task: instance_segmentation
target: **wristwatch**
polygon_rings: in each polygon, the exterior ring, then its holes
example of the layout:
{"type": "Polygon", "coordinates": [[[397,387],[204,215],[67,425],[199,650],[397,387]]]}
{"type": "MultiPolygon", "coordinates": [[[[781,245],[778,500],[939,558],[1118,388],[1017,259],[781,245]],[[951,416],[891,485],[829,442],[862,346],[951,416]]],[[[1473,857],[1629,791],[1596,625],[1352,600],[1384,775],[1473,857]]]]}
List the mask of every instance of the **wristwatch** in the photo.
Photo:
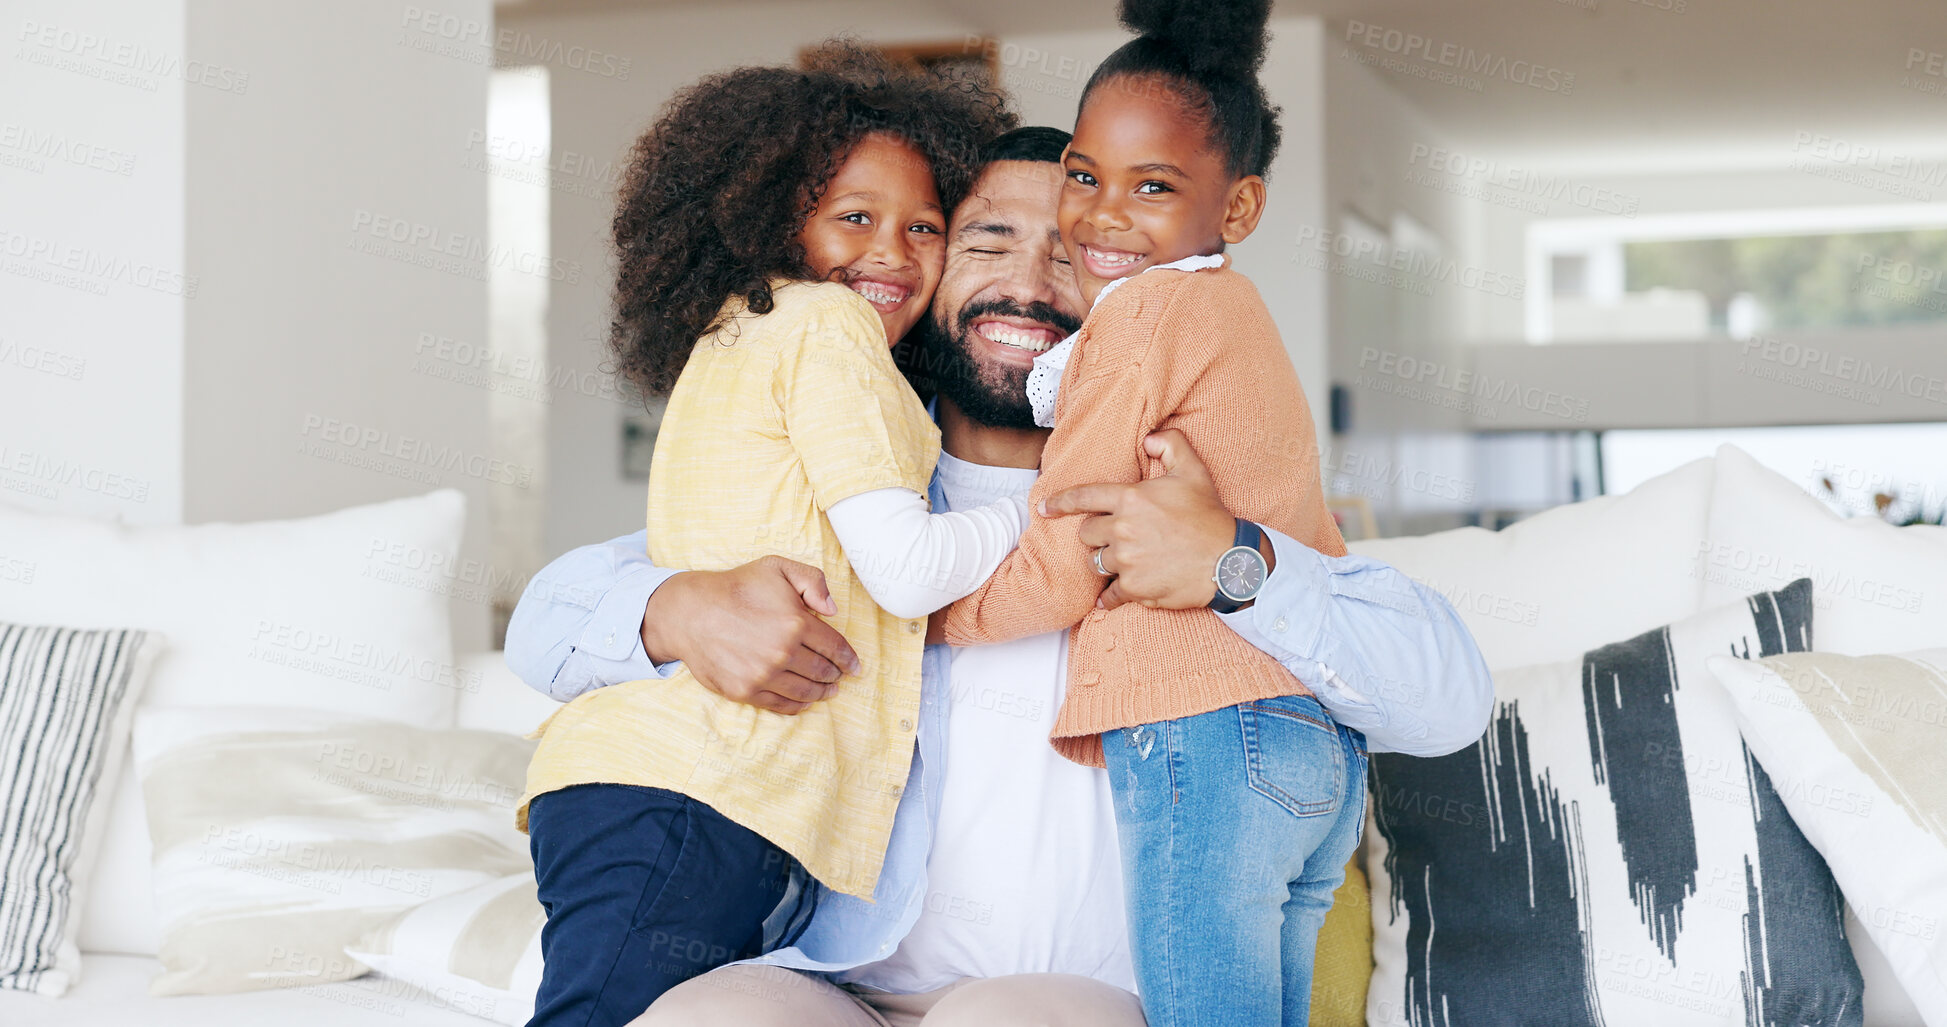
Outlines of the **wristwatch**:
{"type": "Polygon", "coordinates": [[[1218,591],[1208,606],[1219,614],[1234,612],[1257,597],[1264,588],[1268,575],[1268,563],[1258,548],[1262,533],[1260,528],[1252,522],[1238,518],[1232,547],[1219,556],[1213,577],[1218,591]]]}

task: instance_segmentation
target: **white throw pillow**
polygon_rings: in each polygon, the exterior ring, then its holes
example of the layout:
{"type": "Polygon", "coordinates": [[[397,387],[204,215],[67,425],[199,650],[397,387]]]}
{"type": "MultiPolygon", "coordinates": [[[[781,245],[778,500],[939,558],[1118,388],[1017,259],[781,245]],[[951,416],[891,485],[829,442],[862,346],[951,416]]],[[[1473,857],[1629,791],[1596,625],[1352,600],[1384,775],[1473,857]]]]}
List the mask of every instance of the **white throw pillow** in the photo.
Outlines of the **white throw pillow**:
{"type": "Polygon", "coordinates": [[[1859,655],[1919,650],[1947,646],[1947,528],[1936,526],[1893,527],[1874,517],[1842,518],[1785,476],[1768,469],[1734,446],[1725,445],[1716,452],[1717,473],[1707,536],[1691,550],[1692,576],[1704,583],[1704,601],[1711,606],[1808,576],[1815,586],[1820,651],[1859,655]]]}
{"type": "Polygon", "coordinates": [[[80,968],[77,872],[100,847],[109,787],[114,781],[128,743],[131,718],[160,644],[160,638],[137,630],[89,630],[0,623],[0,755],[0,910],[0,987],[59,997],[77,978],[80,968]]]}
{"type": "Polygon", "coordinates": [[[347,950],[348,956],[386,975],[413,985],[453,1008],[513,1027],[519,1027],[531,1018],[543,967],[539,935],[547,917],[538,899],[532,869],[418,906],[380,925],[347,950]]]}
{"type": "Polygon", "coordinates": [[[1374,1025],[1527,1022],[1562,1027],[1610,1025],[1856,1024],[1864,986],[1842,929],[1842,896],[1825,864],[1786,814],[1778,797],[1813,785],[1798,771],[1768,774],[1746,755],[1729,703],[1705,666],[1717,654],[1759,655],[1809,649],[1812,642],[1810,583],[1799,582],[1558,663],[1495,673],[1496,715],[1481,743],[1436,760],[1375,753],[1371,803],[1378,829],[1371,839],[1375,969],[1368,997],[1368,1021],[1374,1025]]]}
{"type": "Polygon", "coordinates": [[[160,957],[166,970],[153,983],[154,994],[216,993],[317,984],[359,976],[368,968],[342,955],[370,929],[412,906],[531,868],[525,837],[513,827],[513,806],[521,793],[533,743],[502,733],[428,729],[307,709],[147,709],[138,714],[133,743],[155,849],[155,895],[162,926],[160,957]]]}
{"type": "Polygon", "coordinates": [[[1600,645],[1678,620],[1702,609],[1702,585],[1691,574],[1693,558],[1708,521],[1713,471],[1711,460],[1698,460],[1644,483],[1625,495],[1606,496],[1548,510],[1496,532],[1469,527],[1425,536],[1352,542],[1352,551],[1385,561],[1448,598],[1473,634],[1489,667],[1513,667],[1573,658],[1600,645]]]}
{"type": "MultiPolygon", "coordinates": [[[[457,678],[451,650],[449,596],[465,512],[464,495],[451,489],[302,519],[244,524],[129,527],[110,521],[30,513],[0,504],[0,534],[10,552],[32,553],[32,583],[0,588],[0,620],[153,630],[168,637],[167,651],[158,659],[142,705],[304,707],[437,727],[453,724],[457,678]]],[[[155,955],[157,931],[149,880],[150,854],[140,791],[129,768],[101,796],[107,818],[98,866],[83,868],[82,949],[155,955]]]]}
{"type": "MultiPolygon", "coordinates": [[[[1789,814],[1826,859],[1852,907],[1929,1027],[1947,1026],[1947,647],[1899,656],[1852,657],[1821,652],[1793,654],[1750,662],[1714,657],[1708,665],[1729,694],[1746,743],[1768,770],[1781,768],[1812,783],[1807,788],[1782,793],[1789,814]]],[[[1865,997],[1870,1015],[1881,996],[1871,989],[1865,997]]]]}
{"type": "Polygon", "coordinates": [[[562,703],[530,687],[506,666],[504,652],[496,650],[469,654],[460,658],[459,663],[465,687],[461,688],[455,727],[497,731],[525,736],[561,707],[562,703]]]}

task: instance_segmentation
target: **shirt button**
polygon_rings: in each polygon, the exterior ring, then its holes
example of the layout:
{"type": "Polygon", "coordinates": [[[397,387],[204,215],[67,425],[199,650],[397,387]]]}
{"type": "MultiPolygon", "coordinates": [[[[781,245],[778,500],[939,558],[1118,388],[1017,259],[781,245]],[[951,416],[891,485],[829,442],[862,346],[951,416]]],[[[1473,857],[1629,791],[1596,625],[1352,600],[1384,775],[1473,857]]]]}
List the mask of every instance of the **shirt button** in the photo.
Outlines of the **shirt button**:
{"type": "Polygon", "coordinates": [[[923,629],[923,622],[915,620],[908,622],[907,627],[909,633],[920,633],[923,629]]]}
{"type": "Polygon", "coordinates": [[[903,794],[903,785],[894,785],[889,788],[890,795],[899,796],[903,794]]]}
{"type": "Polygon", "coordinates": [[[910,731],[913,727],[912,721],[909,719],[901,719],[899,722],[899,726],[901,730],[910,731]]]}
{"type": "Polygon", "coordinates": [[[612,647],[615,641],[615,636],[613,631],[610,631],[606,637],[604,645],[612,647]]]}
{"type": "Polygon", "coordinates": [[[1100,672],[1090,671],[1083,676],[1080,683],[1086,687],[1091,687],[1099,685],[1101,678],[1100,672]]]}
{"type": "Polygon", "coordinates": [[[1283,617],[1279,617],[1274,622],[1272,626],[1273,630],[1281,633],[1286,631],[1287,625],[1286,621],[1283,617]]]}

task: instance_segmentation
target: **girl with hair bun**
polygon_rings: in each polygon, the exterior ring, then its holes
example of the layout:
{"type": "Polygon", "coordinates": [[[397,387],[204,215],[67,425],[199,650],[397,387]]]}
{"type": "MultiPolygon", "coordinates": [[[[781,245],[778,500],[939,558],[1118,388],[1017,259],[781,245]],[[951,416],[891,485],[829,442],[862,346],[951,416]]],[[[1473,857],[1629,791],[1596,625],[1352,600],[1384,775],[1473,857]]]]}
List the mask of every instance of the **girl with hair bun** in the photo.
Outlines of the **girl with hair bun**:
{"type": "Polygon", "coordinates": [[[1038,358],[1027,386],[1040,424],[1053,426],[1032,496],[1037,508],[1056,492],[1092,482],[1135,482],[1167,472],[1144,440],[1156,430],[1178,428],[1208,466],[1219,498],[1237,518],[1234,547],[1213,559],[1210,609],[1163,610],[1117,600],[1101,550],[1112,540],[1081,517],[1033,518],[1016,551],[986,584],[939,615],[941,634],[954,645],[992,643],[1072,626],[1066,696],[1051,741],[1066,757],[1109,769],[1125,872],[1133,957],[1145,1012],[1152,1027],[1306,1024],[1315,940],[1363,825],[1366,748],[1361,734],[1335,723],[1288,664],[1322,687],[1346,687],[1331,671],[1337,638],[1323,637],[1321,621],[1256,623],[1251,605],[1275,562],[1299,565],[1295,586],[1323,596],[1333,586],[1324,558],[1346,553],[1323,499],[1312,418],[1294,370],[1259,293],[1223,253],[1252,234],[1265,208],[1265,177],[1279,142],[1278,113],[1256,78],[1266,51],[1270,0],[1123,0],[1121,20],[1139,34],[1097,67],[1082,96],[1057,216],[1064,243],[1092,309],[1080,331],[1038,358]]]}

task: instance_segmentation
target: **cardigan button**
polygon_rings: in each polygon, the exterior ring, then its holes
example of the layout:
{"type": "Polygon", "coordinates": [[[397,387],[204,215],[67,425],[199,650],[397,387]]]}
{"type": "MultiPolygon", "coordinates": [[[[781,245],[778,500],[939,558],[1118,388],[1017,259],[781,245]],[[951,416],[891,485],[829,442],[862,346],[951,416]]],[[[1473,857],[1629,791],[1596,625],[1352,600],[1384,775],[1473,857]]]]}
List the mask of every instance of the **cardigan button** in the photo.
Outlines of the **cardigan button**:
{"type": "Polygon", "coordinates": [[[1101,680],[1101,676],[1099,672],[1093,671],[1088,671],[1082,678],[1080,682],[1084,687],[1091,687],[1099,685],[1101,680]]]}
{"type": "Polygon", "coordinates": [[[1112,651],[1115,649],[1115,640],[1114,636],[1111,636],[1103,642],[1103,648],[1105,652],[1112,651]]]}

